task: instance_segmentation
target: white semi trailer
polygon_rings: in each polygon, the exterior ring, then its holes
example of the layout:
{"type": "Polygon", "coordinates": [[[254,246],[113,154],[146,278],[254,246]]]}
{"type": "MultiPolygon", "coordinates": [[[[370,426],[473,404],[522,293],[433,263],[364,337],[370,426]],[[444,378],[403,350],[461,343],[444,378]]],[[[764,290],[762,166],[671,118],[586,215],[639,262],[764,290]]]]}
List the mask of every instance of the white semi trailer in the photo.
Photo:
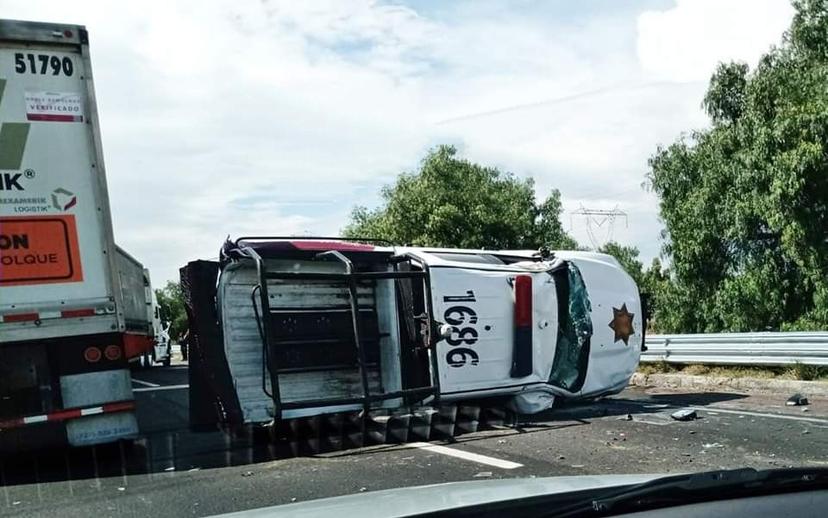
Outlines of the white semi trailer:
{"type": "Polygon", "coordinates": [[[128,360],[145,354],[154,344],[151,308],[147,304],[148,278],[141,263],[119,248],[114,242],[87,34],[83,26],[0,20],[0,449],[9,450],[59,443],[86,445],[133,437],[138,434],[128,360]]]}

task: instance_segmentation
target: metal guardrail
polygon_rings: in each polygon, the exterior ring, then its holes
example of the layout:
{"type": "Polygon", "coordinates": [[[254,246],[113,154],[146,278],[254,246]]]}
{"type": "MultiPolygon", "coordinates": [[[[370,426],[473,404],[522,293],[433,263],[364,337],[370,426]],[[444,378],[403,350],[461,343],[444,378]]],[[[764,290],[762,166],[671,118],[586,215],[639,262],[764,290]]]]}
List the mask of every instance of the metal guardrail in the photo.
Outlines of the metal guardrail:
{"type": "Polygon", "coordinates": [[[828,332],[757,332],[753,333],[650,335],[646,338],[647,351],[641,354],[641,362],[652,362],[665,361],[669,363],[686,364],[760,365],[780,366],[798,363],[809,365],[828,366],[828,332]]]}

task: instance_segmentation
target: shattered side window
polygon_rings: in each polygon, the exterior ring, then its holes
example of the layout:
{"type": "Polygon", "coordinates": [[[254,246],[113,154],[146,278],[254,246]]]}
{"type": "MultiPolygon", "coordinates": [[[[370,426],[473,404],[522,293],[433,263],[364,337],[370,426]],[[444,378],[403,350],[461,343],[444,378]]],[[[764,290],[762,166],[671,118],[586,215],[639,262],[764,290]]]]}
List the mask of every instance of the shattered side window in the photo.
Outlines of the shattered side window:
{"type": "Polygon", "coordinates": [[[557,343],[552,371],[548,383],[571,392],[576,392],[580,390],[585,380],[587,363],[589,358],[590,339],[593,332],[590,314],[591,307],[586,287],[578,268],[570,262],[567,269],[556,272],[555,276],[558,305],[559,326],[557,343]]]}

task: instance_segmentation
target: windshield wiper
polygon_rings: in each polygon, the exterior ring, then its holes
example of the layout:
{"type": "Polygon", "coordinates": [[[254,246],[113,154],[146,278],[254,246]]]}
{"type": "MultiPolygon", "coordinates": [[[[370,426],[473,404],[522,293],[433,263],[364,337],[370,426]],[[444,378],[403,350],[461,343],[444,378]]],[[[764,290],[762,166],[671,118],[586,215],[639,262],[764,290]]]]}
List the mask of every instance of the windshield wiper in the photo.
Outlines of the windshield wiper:
{"type": "Polygon", "coordinates": [[[616,490],[603,491],[598,497],[588,498],[567,507],[557,509],[546,516],[562,517],[591,515],[598,516],[616,514],[716,500],[744,498],[763,495],[820,489],[828,489],[828,468],[803,468],[764,470],[760,471],[750,468],[732,470],[723,470],[666,477],[640,484],[629,486],[616,490]]]}

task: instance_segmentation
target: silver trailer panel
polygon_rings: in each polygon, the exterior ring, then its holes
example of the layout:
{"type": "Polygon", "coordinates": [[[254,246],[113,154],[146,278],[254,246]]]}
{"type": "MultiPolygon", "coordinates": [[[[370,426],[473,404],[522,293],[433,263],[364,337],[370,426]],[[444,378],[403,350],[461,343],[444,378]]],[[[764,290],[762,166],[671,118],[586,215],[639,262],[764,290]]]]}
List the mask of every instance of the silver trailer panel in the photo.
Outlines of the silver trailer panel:
{"type": "Polygon", "coordinates": [[[94,316],[26,322],[0,323],[0,343],[126,330],[125,316],[110,214],[95,95],[85,28],[81,26],[2,20],[0,24],[0,181],[0,233],[4,236],[0,254],[0,316],[24,313],[54,313],[70,308],[95,309],[94,316]]]}

